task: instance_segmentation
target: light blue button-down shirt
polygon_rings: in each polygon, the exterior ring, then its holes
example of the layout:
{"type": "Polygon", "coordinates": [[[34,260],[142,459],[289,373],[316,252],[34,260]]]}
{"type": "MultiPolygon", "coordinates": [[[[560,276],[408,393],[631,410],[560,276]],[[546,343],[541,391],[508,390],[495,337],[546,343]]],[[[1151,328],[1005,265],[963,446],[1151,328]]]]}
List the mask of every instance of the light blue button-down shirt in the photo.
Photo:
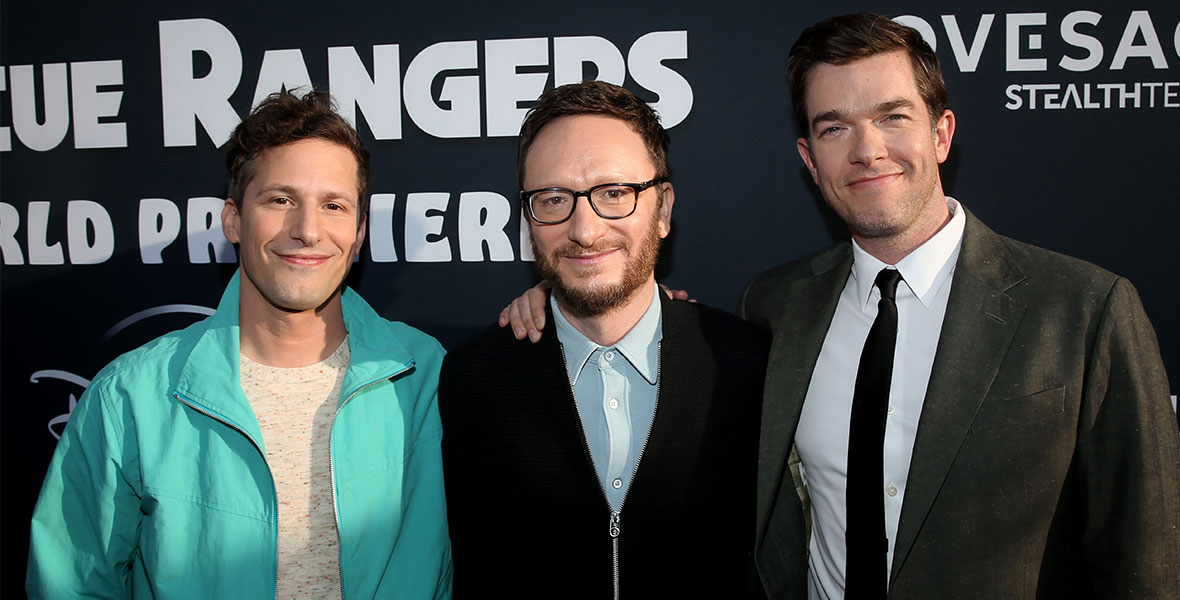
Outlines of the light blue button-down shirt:
{"type": "Polygon", "coordinates": [[[645,313],[627,335],[613,347],[603,347],[590,340],[570,324],[551,297],[556,332],[563,348],[566,364],[583,430],[597,474],[612,510],[620,510],[654,419],[658,386],[659,343],[662,338],[662,315],[657,288],[645,313]]]}

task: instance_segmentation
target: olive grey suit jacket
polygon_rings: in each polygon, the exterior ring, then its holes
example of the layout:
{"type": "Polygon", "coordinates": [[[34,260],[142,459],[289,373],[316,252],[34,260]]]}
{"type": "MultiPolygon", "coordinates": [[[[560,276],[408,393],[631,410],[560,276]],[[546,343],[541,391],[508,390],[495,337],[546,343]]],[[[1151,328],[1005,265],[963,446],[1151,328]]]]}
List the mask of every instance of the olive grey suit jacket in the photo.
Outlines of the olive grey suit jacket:
{"type": "MultiPolygon", "coordinates": [[[[999,236],[968,212],[965,232],[916,437],[891,568],[890,598],[1175,598],[1180,592],[1180,436],[1155,335],[1132,284],[1091,264],[999,236]]],[[[770,328],[773,338],[765,390],[758,476],[756,561],[770,598],[806,598],[808,531],[799,494],[787,463],[810,378],[853,260],[849,241],[757,276],[745,291],[740,308],[741,316],[770,328]]]]}

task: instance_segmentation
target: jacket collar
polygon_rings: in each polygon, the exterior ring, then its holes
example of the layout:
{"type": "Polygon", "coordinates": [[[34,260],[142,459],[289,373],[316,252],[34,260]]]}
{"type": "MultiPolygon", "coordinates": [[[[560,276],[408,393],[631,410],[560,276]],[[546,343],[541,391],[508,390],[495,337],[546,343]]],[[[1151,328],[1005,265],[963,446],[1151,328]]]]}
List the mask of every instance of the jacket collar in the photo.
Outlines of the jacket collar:
{"type": "MultiPolygon", "coordinates": [[[[213,315],[204,321],[205,328],[187,354],[178,354],[173,360],[184,360],[174,393],[182,400],[239,429],[253,438],[261,449],[262,436],[253,410],[241,389],[239,360],[240,352],[239,301],[241,270],[239,269],[228,284],[213,315]]],[[[390,332],[388,325],[358,294],[345,286],[342,296],[342,313],[349,336],[350,362],[342,388],[341,403],[366,385],[389,377],[414,365],[414,357],[390,332]]]]}
{"type": "Polygon", "coordinates": [[[388,378],[415,365],[415,358],[391,331],[388,323],[365,301],[351,288],[345,287],[342,296],[342,310],[349,341],[351,356],[350,363],[343,386],[341,402],[361,388],[375,381],[388,378]]]}

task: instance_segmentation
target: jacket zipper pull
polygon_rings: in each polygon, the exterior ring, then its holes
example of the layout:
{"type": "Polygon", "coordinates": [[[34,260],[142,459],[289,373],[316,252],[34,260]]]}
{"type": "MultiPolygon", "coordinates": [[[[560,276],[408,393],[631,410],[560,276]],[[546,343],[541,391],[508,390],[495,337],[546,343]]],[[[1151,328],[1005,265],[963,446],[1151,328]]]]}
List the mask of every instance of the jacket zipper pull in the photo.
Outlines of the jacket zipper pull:
{"type": "Polygon", "coordinates": [[[612,539],[613,587],[613,600],[619,600],[620,594],[619,544],[620,526],[620,511],[613,510],[610,512],[609,529],[609,534],[612,539]]]}

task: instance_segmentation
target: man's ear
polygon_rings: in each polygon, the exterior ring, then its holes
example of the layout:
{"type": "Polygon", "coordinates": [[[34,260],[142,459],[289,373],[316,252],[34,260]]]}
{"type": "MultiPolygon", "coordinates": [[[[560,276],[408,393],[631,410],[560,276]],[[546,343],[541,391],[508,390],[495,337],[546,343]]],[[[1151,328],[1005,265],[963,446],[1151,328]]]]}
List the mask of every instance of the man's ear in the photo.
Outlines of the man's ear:
{"type": "Polygon", "coordinates": [[[937,162],[942,164],[948,157],[955,128],[955,116],[953,112],[947,109],[943,113],[935,124],[934,135],[937,162]]]}
{"type": "Polygon", "coordinates": [[[665,182],[660,184],[660,190],[659,190],[661,201],[658,211],[659,215],[659,237],[662,239],[668,236],[671,230],[671,220],[673,207],[675,200],[675,193],[671,182],[665,182]]]}
{"type": "Polygon", "coordinates": [[[227,198],[223,206],[221,214],[221,221],[223,233],[229,242],[236,244],[240,242],[240,214],[235,201],[231,198],[227,198]]]}
{"type": "Polygon", "coordinates": [[[803,137],[797,138],[797,150],[803,162],[812,176],[813,180],[818,184],[818,180],[816,178],[816,171],[814,158],[810,150],[808,139],[803,137]]]}

